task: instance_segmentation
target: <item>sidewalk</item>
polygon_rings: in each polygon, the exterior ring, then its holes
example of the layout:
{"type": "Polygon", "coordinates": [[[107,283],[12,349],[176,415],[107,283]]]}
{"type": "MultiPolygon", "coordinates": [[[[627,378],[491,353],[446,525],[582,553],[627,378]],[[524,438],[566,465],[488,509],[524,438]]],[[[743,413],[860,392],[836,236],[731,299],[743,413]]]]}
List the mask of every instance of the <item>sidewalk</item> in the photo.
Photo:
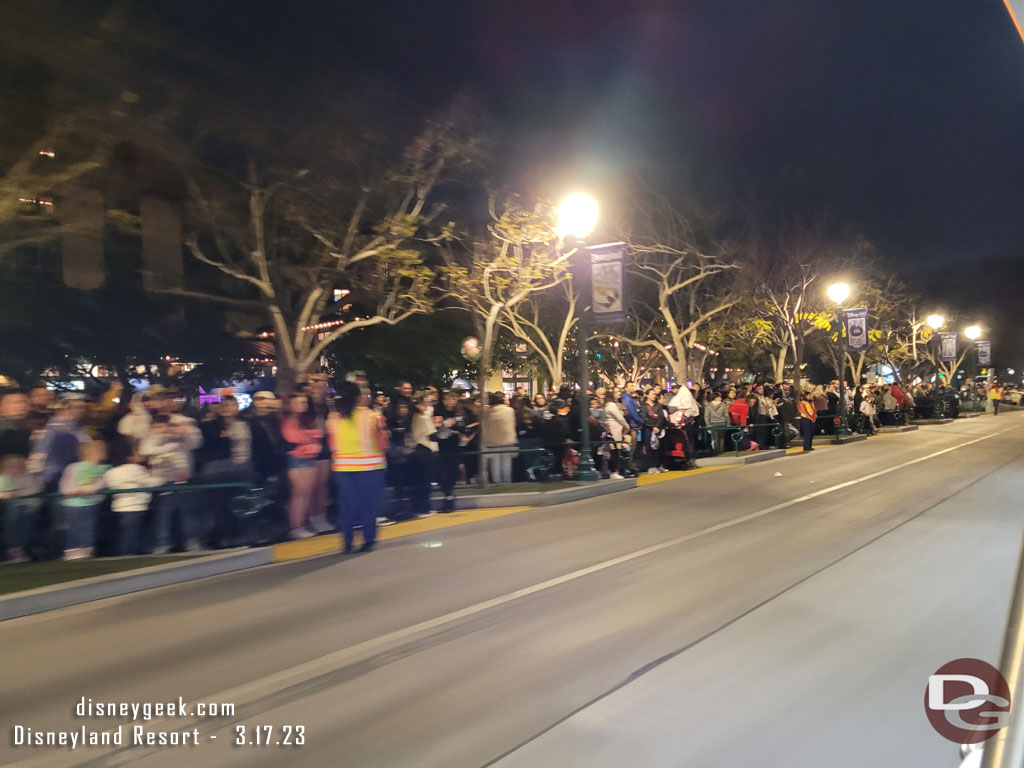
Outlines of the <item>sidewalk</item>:
{"type": "MultiPolygon", "coordinates": [[[[108,560],[71,563],[56,562],[52,566],[67,569],[80,567],[89,577],[66,580],[52,578],[43,586],[15,591],[0,597],[0,621],[254,567],[338,553],[342,545],[339,534],[327,534],[312,538],[257,548],[210,552],[191,558],[171,555],[140,558],[113,558],[108,560]],[[103,575],[92,576],[98,566],[103,575]]],[[[535,507],[548,506],[615,493],[637,487],[678,480],[718,471],[732,470],[744,464],[772,460],[803,453],[800,447],[734,455],[727,454],[700,460],[698,468],[623,479],[574,484],[548,491],[477,493],[463,491],[457,498],[456,512],[410,521],[378,529],[378,541],[387,541],[515,514],[535,507]]],[[[838,447],[830,436],[820,436],[815,442],[815,448],[828,450],[838,447]]],[[[884,429],[890,434],[917,430],[917,425],[884,429]]],[[[0,576],[4,569],[13,566],[0,566],[0,576]]],[[[864,440],[867,436],[859,435],[856,440],[864,440]]]]}

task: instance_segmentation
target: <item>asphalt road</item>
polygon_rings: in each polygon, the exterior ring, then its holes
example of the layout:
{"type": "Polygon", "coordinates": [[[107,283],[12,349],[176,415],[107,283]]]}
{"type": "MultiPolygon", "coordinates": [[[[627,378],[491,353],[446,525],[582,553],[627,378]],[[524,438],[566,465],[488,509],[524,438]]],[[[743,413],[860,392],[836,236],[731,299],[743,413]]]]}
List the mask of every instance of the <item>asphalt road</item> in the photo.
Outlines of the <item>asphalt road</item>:
{"type": "Polygon", "coordinates": [[[955,766],[956,748],[929,729],[922,698],[929,673],[962,655],[995,661],[1024,523],[1019,507],[1024,491],[1024,415],[1016,413],[959,422],[774,461],[665,482],[598,499],[546,508],[393,541],[367,556],[333,556],[261,568],[0,624],[0,718],[7,734],[0,746],[0,764],[50,765],[443,767],[694,766],[955,766]],[[151,732],[199,729],[199,747],[136,748],[126,727],[124,748],[12,748],[14,725],[46,730],[112,728],[123,719],[75,717],[75,705],[84,697],[103,702],[215,702],[235,704],[235,717],[169,718],[142,724],[151,732]],[[303,726],[304,745],[284,747],[285,726],[303,726]],[[245,726],[244,745],[235,746],[237,726],[245,726]]]}

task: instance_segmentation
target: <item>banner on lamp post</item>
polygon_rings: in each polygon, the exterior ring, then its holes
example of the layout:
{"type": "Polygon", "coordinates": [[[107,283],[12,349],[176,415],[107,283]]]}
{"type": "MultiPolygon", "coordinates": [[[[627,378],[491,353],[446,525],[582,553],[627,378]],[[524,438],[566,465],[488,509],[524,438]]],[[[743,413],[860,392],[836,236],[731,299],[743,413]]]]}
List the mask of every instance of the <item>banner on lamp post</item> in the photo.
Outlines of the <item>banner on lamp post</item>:
{"type": "Polygon", "coordinates": [[[592,310],[592,316],[595,323],[617,323],[626,320],[624,299],[625,295],[625,262],[626,244],[621,242],[588,246],[590,273],[590,303],[592,310]]]}
{"type": "Polygon", "coordinates": [[[860,308],[852,308],[844,310],[844,322],[846,329],[846,349],[850,352],[866,352],[869,346],[868,333],[868,310],[865,306],[860,308]]]}
{"type": "Polygon", "coordinates": [[[943,332],[939,334],[940,346],[940,360],[943,362],[952,362],[956,360],[958,351],[958,345],[957,334],[954,332],[943,332]]]}
{"type": "Polygon", "coordinates": [[[977,359],[979,366],[987,366],[991,365],[991,341],[976,341],[977,359]]]}

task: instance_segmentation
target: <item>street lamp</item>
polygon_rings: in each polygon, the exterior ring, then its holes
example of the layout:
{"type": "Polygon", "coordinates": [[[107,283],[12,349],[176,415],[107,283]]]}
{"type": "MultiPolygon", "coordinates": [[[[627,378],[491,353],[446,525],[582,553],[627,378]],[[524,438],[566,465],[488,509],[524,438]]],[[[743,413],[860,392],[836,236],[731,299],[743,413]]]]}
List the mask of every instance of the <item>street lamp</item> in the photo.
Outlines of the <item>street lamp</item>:
{"type": "Polygon", "coordinates": [[[851,289],[848,284],[840,282],[829,286],[826,291],[828,298],[836,305],[836,316],[839,323],[839,329],[837,333],[837,356],[839,363],[839,389],[838,416],[839,422],[836,429],[836,443],[840,443],[842,436],[851,434],[848,425],[845,395],[845,352],[843,348],[842,327],[843,329],[841,305],[850,297],[851,289]]]}
{"type": "MultiPolygon", "coordinates": [[[[565,198],[557,210],[557,224],[555,230],[561,239],[573,238],[578,249],[575,282],[579,296],[586,298],[589,293],[589,268],[584,242],[596,225],[598,217],[598,205],[595,199],[586,194],[574,193],[565,198]]],[[[580,314],[577,331],[579,354],[578,373],[580,404],[580,429],[581,433],[580,454],[576,477],[581,481],[597,481],[599,477],[590,451],[589,406],[589,397],[586,389],[589,378],[587,355],[587,340],[589,336],[589,305],[585,299],[580,302],[580,314]]]]}
{"type": "Polygon", "coordinates": [[[588,195],[580,193],[570,195],[563,200],[557,211],[558,220],[555,230],[560,237],[564,239],[570,236],[583,241],[593,230],[597,222],[599,209],[596,200],[588,195]]]}
{"type": "MultiPolygon", "coordinates": [[[[939,340],[937,331],[945,325],[945,318],[939,314],[930,314],[926,319],[927,325],[932,329],[935,347],[936,349],[935,356],[936,362],[941,356],[941,341],[939,340]]],[[[945,404],[939,391],[941,383],[939,367],[938,361],[936,364],[936,386],[935,395],[937,400],[935,412],[940,418],[944,415],[945,409],[945,404]]]]}
{"type": "Polygon", "coordinates": [[[982,332],[981,327],[977,325],[968,326],[964,331],[965,336],[969,339],[973,341],[979,338],[982,332]]]}

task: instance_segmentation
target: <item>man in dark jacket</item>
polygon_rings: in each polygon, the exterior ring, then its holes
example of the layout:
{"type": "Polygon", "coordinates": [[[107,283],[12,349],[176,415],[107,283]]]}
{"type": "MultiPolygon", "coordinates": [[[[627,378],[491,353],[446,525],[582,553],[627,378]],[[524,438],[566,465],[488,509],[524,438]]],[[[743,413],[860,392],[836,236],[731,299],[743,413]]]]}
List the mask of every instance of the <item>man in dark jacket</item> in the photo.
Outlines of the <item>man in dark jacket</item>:
{"type": "Polygon", "coordinates": [[[791,385],[785,381],[776,391],[776,401],[781,430],[781,440],[784,448],[789,446],[791,426],[795,424],[798,418],[797,405],[793,398],[791,385]]]}

